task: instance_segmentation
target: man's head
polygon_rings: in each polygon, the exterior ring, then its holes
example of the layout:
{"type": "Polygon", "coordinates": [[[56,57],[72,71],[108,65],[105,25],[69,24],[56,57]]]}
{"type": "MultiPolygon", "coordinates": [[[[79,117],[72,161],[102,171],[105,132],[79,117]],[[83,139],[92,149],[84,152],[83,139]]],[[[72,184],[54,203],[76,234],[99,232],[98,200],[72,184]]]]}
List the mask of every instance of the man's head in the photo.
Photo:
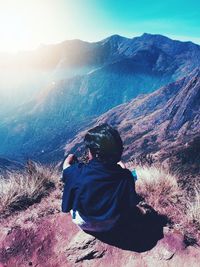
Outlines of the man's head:
{"type": "Polygon", "coordinates": [[[85,136],[84,141],[87,148],[89,148],[93,158],[96,158],[105,163],[116,163],[120,161],[123,150],[123,144],[120,136],[117,130],[116,130],[107,124],[103,124],[98,126],[97,126],[92,129],[89,130],[85,136]]]}

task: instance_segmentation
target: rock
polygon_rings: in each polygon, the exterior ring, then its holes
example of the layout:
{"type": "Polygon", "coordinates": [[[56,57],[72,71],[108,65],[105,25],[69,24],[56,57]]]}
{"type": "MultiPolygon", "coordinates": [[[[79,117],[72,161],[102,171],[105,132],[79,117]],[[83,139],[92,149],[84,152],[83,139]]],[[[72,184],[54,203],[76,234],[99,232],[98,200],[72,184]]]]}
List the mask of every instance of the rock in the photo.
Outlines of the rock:
{"type": "Polygon", "coordinates": [[[76,235],[71,241],[67,250],[67,256],[69,260],[75,263],[85,260],[95,259],[103,257],[106,251],[106,249],[103,249],[98,240],[94,237],[81,231],[76,234],[76,235]]]}
{"type": "Polygon", "coordinates": [[[183,237],[181,234],[177,234],[172,232],[167,234],[166,234],[164,238],[158,242],[157,246],[152,250],[152,256],[160,260],[170,260],[175,254],[175,253],[179,252],[185,248],[184,244],[183,237]]]}

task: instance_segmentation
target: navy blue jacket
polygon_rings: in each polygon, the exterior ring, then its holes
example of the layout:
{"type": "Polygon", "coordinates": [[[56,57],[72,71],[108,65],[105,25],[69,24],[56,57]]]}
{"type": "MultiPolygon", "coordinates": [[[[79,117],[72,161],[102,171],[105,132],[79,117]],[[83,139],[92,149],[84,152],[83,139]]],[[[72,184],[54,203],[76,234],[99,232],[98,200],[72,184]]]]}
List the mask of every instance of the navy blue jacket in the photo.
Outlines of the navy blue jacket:
{"type": "Polygon", "coordinates": [[[136,206],[140,200],[135,191],[135,185],[134,178],[128,169],[124,169],[117,164],[113,165],[107,165],[102,163],[96,159],[92,159],[88,164],[76,163],[67,168],[63,172],[63,182],[65,182],[62,203],[62,212],[69,212],[71,209],[79,211],[83,219],[86,218],[93,221],[94,220],[101,221],[113,218],[124,213],[128,212],[136,206]]]}

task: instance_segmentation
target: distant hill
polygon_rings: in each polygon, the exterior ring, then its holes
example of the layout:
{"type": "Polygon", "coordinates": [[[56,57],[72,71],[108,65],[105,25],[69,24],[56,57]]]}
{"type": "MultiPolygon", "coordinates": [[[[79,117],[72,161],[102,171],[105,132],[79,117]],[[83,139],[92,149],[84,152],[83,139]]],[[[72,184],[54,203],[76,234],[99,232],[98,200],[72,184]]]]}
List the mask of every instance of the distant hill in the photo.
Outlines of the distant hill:
{"type": "MultiPolygon", "coordinates": [[[[162,86],[169,84],[188,74],[200,65],[200,46],[189,42],[175,41],[160,35],[143,34],[142,36],[131,39],[115,35],[95,43],[90,43],[79,40],[67,41],[57,45],[42,46],[33,52],[23,52],[16,55],[15,62],[20,62],[22,68],[27,65],[38,70],[48,70],[53,71],[54,75],[58,74],[57,79],[46,86],[35,97],[12,112],[0,122],[0,136],[1,140],[0,155],[20,158],[22,161],[30,157],[36,160],[49,161],[56,160],[62,156],[64,144],[77,133],[99,116],[113,108],[143,94],[151,93],[162,86]]],[[[9,63],[4,61],[4,67],[9,63]]]]}
{"type": "MultiPolygon", "coordinates": [[[[41,45],[38,49],[31,51],[21,51],[14,55],[12,54],[6,54],[0,53],[0,68],[10,68],[10,66],[18,68],[29,67],[37,69],[50,69],[70,67],[81,67],[90,66],[91,68],[108,64],[109,63],[113,63],[126,58],[132,58],[138,54],[138,52],[144,51],[148,54],[155,53],[159,54],[159,62],[160,64],[165,57],[169,59],[172,58],[177,64],[176,68],[184,70],[184,66],[191,70],[194,66],[199,65],[199,45],[189,42],[183,42],[171,39],[162,35],[145,33],[141,36],[132,38],[128,38],[117,35],[113,35],[107,38],[97,42],[87,42],[76,39],[65,41],[61,43],[52,45],[41,45]]],[[[166,66],[169,62],[165,62],[166,66]]]]}

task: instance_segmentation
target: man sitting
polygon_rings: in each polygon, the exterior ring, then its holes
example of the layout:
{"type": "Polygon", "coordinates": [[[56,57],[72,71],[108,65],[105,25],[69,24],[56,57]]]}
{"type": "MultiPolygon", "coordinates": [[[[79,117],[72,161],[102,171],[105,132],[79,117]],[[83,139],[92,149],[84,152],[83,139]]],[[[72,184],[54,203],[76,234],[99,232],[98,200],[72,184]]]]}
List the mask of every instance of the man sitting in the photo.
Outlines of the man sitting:
{"type": "Polygon", "coordinates": [[[75,157],[72,153],[65,159],[63,166],[63,173],[64,189],[62,203],[62,212],[71,212],[73,222],[78,225],[81,229],[92,232],[103,232],[110,231],[121,220],[130,216],[137,216],[139,209],[136,207],[140,200],[135,191],[135,184],[133,174],[120,162],[123,149],[123,144],[118,131],[106,124],[102,124],[88,131],[84,139],[85,144],[89,154],[89,164],[77,163],[73,163],[75,157]]]}

